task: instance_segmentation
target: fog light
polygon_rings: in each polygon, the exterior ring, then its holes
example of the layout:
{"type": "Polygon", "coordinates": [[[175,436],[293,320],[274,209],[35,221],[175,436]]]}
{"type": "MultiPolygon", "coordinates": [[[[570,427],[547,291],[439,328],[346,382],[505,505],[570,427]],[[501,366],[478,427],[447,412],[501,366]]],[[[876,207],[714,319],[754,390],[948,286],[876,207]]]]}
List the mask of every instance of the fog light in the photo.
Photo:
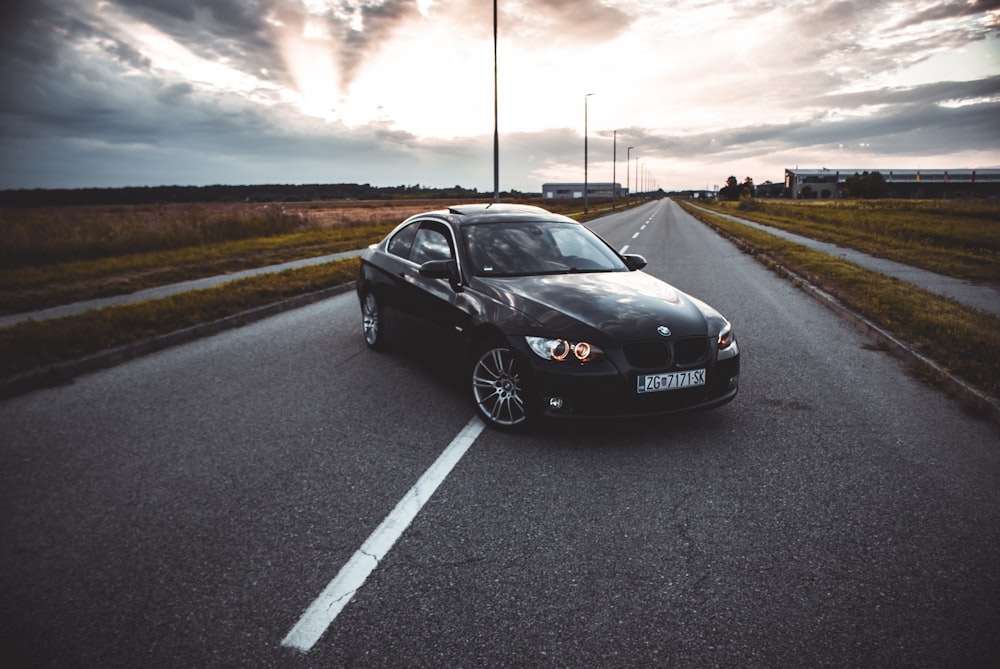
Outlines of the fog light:
{"type": "Polygon", "coordinates": [[[731,377],[728,384],[728,389],[735,389],[738,385],[739,379],[739,375],[734,375],[736,376],[731,377]]]}
{"type": "Polygon", "coordinates": [[[562,398],[556,397],[550,397],[548,403],[550,408],[554,410],[562,410],[564,402],[562,398]]]}

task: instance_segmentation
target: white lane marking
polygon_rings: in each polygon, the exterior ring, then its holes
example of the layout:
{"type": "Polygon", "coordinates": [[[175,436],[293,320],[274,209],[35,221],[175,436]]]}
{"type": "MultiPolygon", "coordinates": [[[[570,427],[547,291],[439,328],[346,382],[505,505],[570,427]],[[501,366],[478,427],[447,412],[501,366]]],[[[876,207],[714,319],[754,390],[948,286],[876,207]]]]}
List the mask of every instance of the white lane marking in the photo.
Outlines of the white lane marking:
{"type": "Polygon", "coordinates": [[[619,252],[621,254],[625,254],[629,247],[629,245],[627,244],[621,248],[619,252]]]}
{"type": "Polygon", "coordinates": [[[632,237],[632,239],[636,239],[639,236],[640,232],[636,232],[632,237]]]}
{"type": "Polygon", "coordinates": [[[350,559],[308,608],[282,641],[281,646],[293,648],[305,653],[311,649],[357,592],[413,520],[422,507],[461,459],[484,428],[484,424],[475,416],[453,440],[350,559]]]}

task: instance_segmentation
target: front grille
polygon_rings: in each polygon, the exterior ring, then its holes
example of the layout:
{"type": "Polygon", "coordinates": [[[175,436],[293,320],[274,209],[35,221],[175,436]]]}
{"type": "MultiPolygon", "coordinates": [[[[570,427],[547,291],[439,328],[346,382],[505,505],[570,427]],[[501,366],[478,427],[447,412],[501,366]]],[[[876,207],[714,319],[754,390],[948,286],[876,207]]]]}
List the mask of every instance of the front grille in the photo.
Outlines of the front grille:
{"type": "Polygon", "coordinates": [[[655,342],[640,342],[624,345],[623,350],[624,354],[630,365],[636,368],[642,369],[665,368],[669,367],[671,360],[671,351],[667,342],[653,341],[655,342]]]}
{"type": "Polygon", "coordinates": [[[690,366],[700,364],[706,361],[709,355],[709,339],[706,337],[690,337],[677,340],[673,342],[675,362],[680,366],[690,366]]]}
{"type": "Polygon", "coordinates": [[[688,337],[672,341],[657,341],[637,342],[624,345],[623,350],[625,356],[630,365],[637,369],[668,369],[674,365],[685,367],[706,363],[709,353],[708,337],[688,337]]]}

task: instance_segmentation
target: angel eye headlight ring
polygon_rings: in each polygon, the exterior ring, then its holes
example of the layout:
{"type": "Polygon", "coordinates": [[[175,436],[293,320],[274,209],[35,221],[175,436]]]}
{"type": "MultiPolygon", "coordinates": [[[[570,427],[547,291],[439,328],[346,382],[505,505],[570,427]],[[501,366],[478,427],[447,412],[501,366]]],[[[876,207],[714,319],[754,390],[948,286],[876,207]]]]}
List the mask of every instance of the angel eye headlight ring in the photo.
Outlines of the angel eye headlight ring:
{"type": "Polygon", "coordinates": [[[603,357],[603,352],[596,346],[588,342],[576,342],[561,338],[551,338],[527,336],[525,338],[530,348],[535,354],[544,359],[559,362],[573,362],[584,363],[593,362],[603,357]]]}

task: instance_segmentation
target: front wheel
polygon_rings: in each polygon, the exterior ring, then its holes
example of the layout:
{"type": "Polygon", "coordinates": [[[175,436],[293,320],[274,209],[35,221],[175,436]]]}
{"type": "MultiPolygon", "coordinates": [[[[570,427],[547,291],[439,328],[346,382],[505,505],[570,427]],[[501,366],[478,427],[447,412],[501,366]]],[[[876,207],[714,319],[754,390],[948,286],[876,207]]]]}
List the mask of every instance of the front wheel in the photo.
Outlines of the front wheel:
{"type": "Polygon", "coordinates": [[[387,349],[385,322],[381,307],[375,295],[369,292],[362,297],[362,322],[364,338],[369,348],[378,351],[382,351],[387,349]]]}
{"type": "Polygon", "coordinates": [[[514,430],[524,427],[529,418],[526,387],[527,381],[521,363],[515,353],[505,344],[494,343],[483,347],[474,359],[471,374],[472,397],[476,411],[488,425],[503,430],[514,430]]]}

